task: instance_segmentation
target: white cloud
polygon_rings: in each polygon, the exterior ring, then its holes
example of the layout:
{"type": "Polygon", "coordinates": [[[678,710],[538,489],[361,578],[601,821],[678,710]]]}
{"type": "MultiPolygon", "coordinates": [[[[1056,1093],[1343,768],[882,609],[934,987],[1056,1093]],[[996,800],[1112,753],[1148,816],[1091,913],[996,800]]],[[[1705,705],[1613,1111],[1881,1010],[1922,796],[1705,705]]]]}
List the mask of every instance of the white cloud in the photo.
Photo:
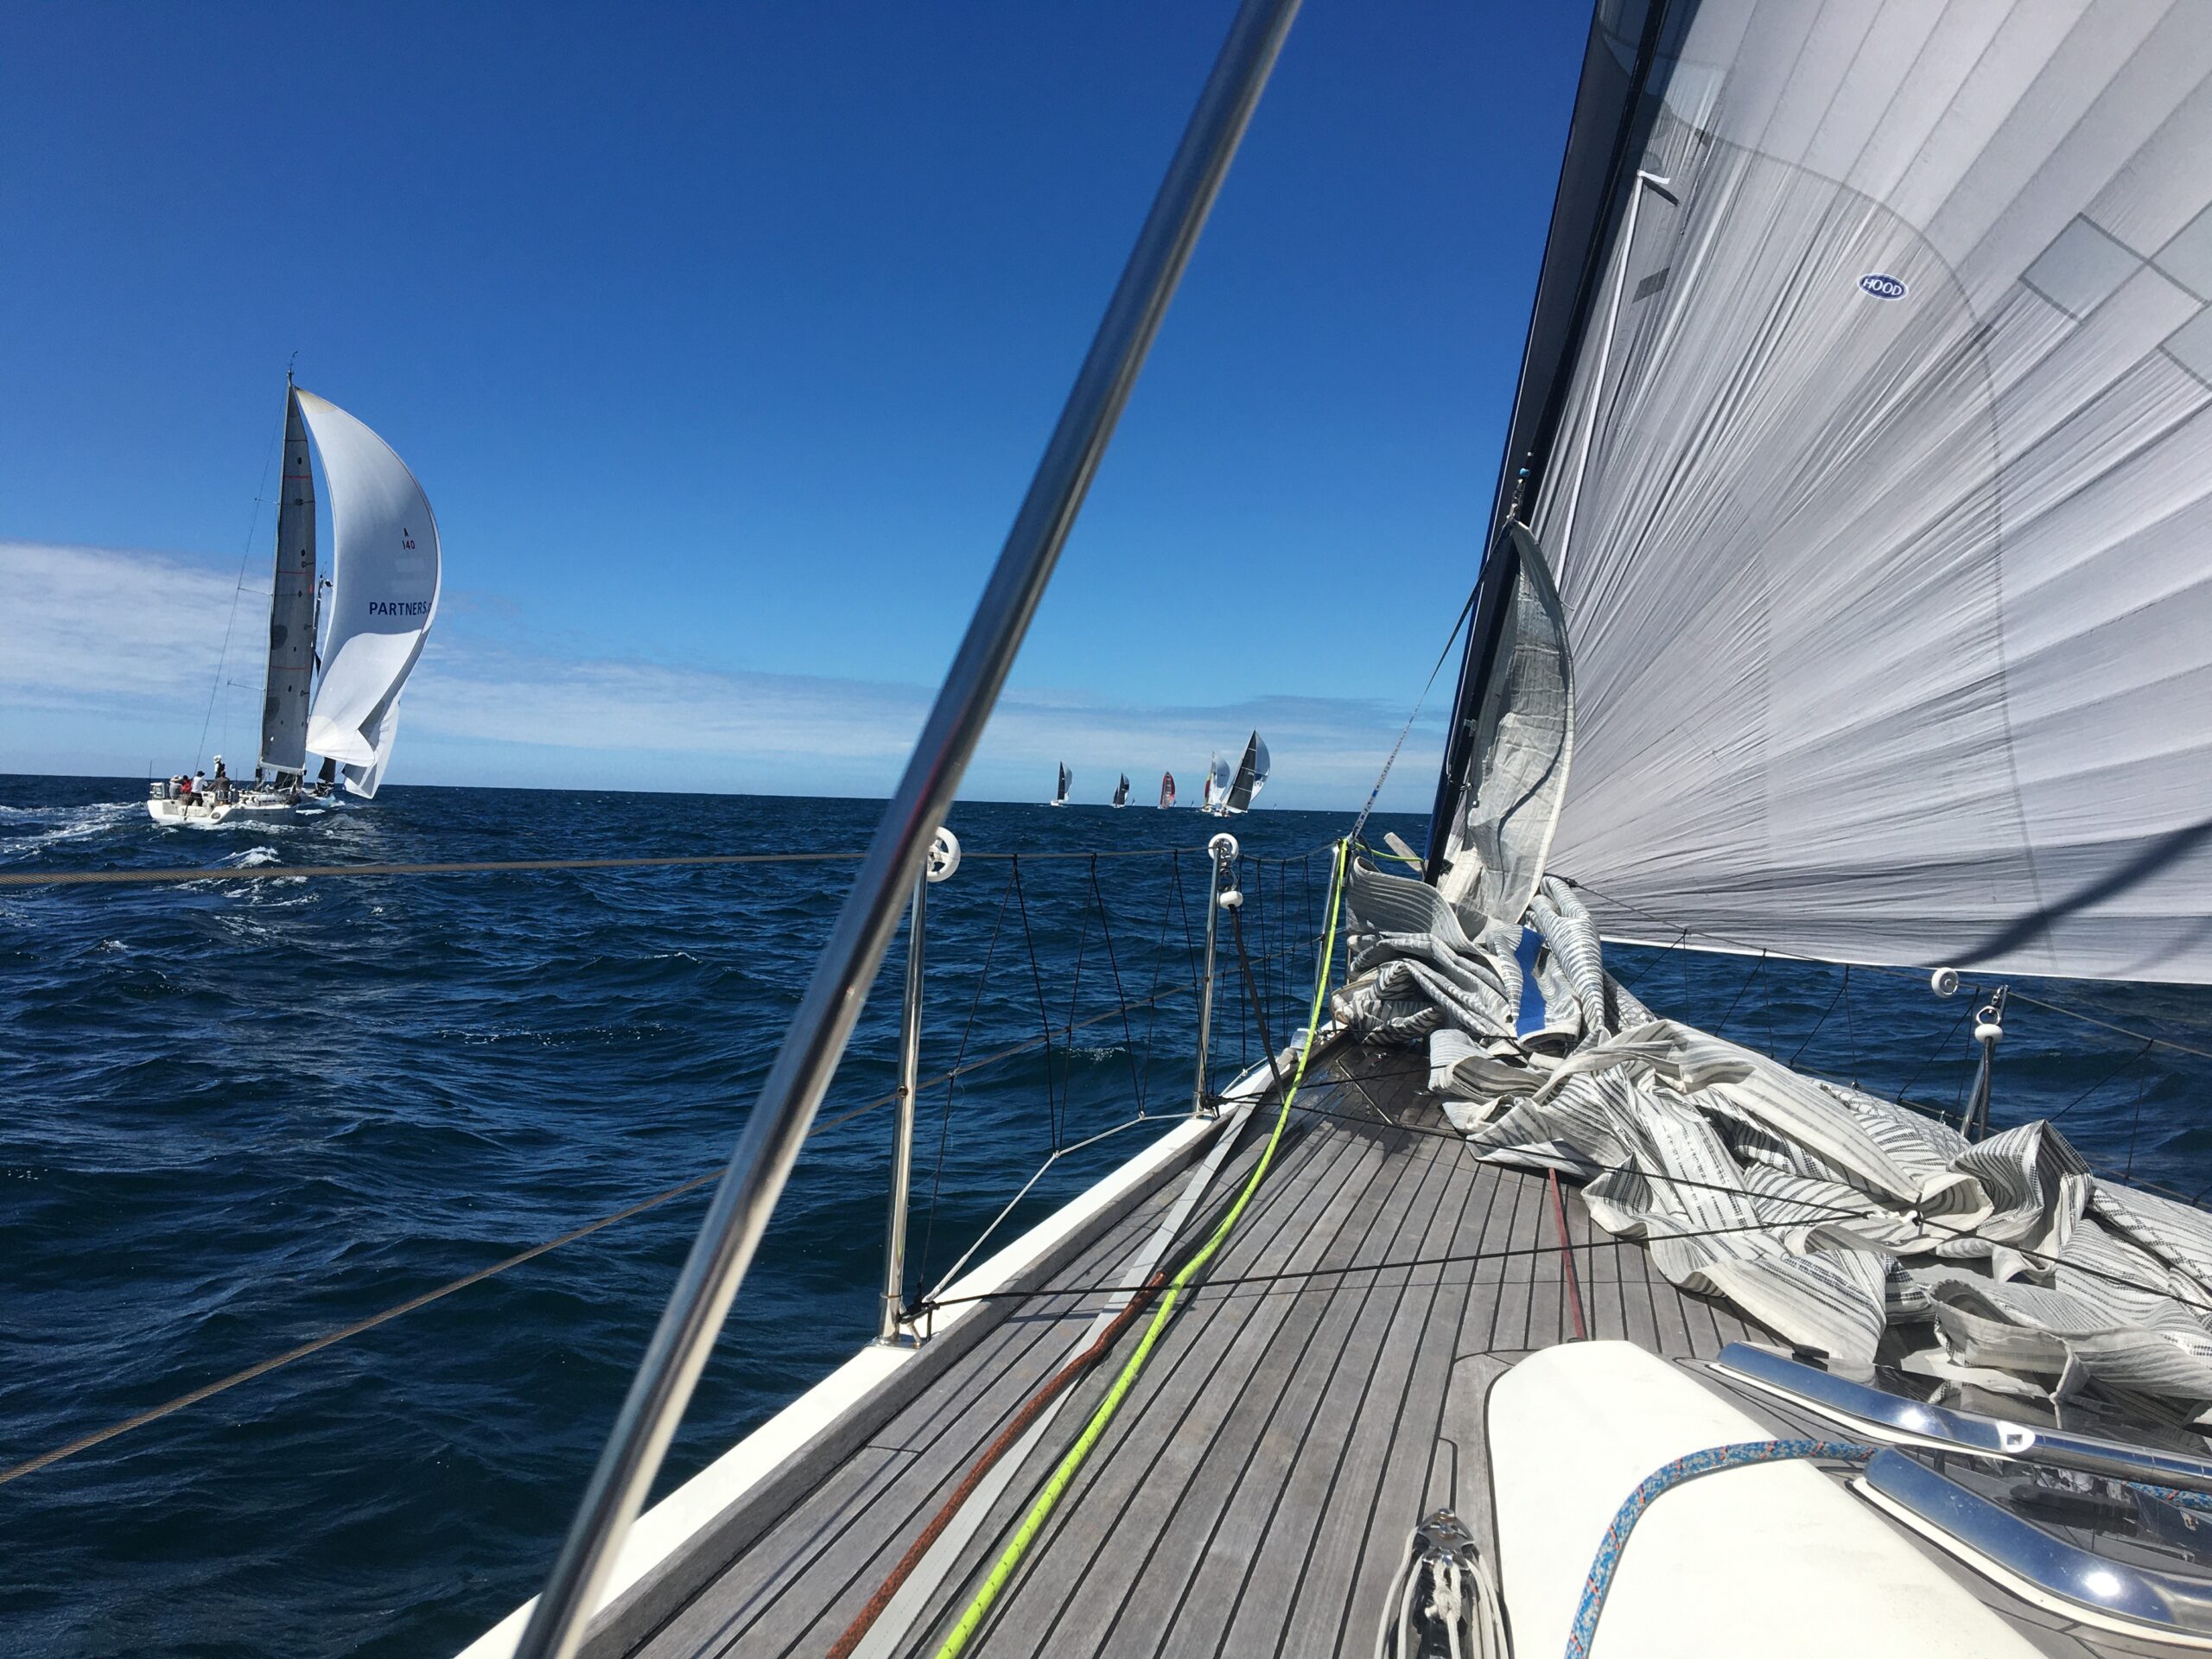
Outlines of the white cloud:
{"type": "MultiPolygon", "coordinates": [[[[890,789],[925,715],[933,689],[893,683],[701,669],[612,658],[581,659],[485,644],[457,631],[435,639],[406,693],[394,781],[679,787],[798,793],[881,794],[890,789]]],[[[15,598],[0,678],[8,709],[0,729],[0,771],[31,763],[61,770],[137,770],[143,750],[187,742],[199,726],[231,626],[222,709],[230,741],[247,747],[258,696],[262,601],[249,591],[231,623],[234,582],[226,575],[148,553],[0,543],[0,588],[15,598]],[[55,766],[53,721],[33,711],[66,711],[68,734],[86,759],[55,766]]],[[[1265,732],[1275,761],[1270,800],[1284,805],[1352,807],[1363,801],[1405,717],[1378,702],[1272,696],[1217,709],[1149,704],[1046,687],[1014,687],[1000,702],[965,786],[972,797],[1039,799],[1060,760],[1077,770],[1078,798],[1104,799],[1116,770],[1128,769],[1140,799],[1148,798],[1162,768],[1173,768],[1187,798],[1212,748],[1235,749],[1254,726],[1265,732]]],[[[1382,803],[1388,810],[1426,810],[1444,721],[1433,706],[1415,726],[1382,803]]]]}

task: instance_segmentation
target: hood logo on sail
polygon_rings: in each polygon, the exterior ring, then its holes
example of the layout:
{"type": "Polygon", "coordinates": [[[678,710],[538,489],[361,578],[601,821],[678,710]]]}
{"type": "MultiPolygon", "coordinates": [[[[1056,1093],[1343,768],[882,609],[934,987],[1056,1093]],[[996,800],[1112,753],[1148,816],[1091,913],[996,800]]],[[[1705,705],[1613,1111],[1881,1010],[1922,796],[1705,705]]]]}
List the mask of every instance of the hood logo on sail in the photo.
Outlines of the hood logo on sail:
{"type": "Polygon", "coordinates": [[[1904,298],[1908,292],[1907,286],[1902,280],[1885,273],[1870,273],[1859,277],[1858,286],[1867,295],[1881,300],[1892,301],[1904,298]]]}

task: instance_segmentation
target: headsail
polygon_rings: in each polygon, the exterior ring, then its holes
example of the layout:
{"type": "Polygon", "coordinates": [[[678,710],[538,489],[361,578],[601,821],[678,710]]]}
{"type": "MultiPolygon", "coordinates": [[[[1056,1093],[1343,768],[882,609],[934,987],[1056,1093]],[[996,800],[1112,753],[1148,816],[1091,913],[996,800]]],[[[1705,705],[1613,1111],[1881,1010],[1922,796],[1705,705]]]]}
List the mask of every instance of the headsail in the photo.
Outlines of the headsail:
{"type": "Polygon", "coordinates": [[[1230,814],[1246,811],[1267,779],[1270,761],[1267,747],[1255,729],[1248,739],[1248,743],[1223,799],[1223,810],[1230,814]]]}
{"type": "Polygon", "coordinates": [[[308,435],[296,391],[288,385],[263,718],[258,758],[261,766],[296,778],[304,771],[315,647],[316,511],[308,435]]]}
{"type": "Polygon", "coordinates": [[[1164,772],[1158,804],[1160,808],[1168,808],[1173,805],[1175,798],[1175,785],[1172,772],[1164,772]]]}
{"type": "Polygon", "coordinates": [[[347,791],[365,798],[374,794],[390,755],[400,695],[419,655],[437,606],[441,578],[440,543],[434,514],[419,485],[397,455],[370,428],[334,405],[302,390],[295,395],[319,448],[331,493],[334,543],[333,583],[324,631],[322,671],[308,721],[307,747],[340,763],[347,791]]]}
{"type": "MultiPolygon", "coordinates": [[[[1497,512],[1514,496],[1554,578],[1573,664],[1573,751],[1549,855],[1610,935],[1894,963],[1956,963],[2012,972],[2212,982],[2212,35],[2188,7],[1875,5],[1867,0],[1630,4],[1599,8],[1545,258],[1497,512]]],[[[1480,709],[1497,635],[1474,632],[1433,845],[1465,853],[1480,709]]]]}

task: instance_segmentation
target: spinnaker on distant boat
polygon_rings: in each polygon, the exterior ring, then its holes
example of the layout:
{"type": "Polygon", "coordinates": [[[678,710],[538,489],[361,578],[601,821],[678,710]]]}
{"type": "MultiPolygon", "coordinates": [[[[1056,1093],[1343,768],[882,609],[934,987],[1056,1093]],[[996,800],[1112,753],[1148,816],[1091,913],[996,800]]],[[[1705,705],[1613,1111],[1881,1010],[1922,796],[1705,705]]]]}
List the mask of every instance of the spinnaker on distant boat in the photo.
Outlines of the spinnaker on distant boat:
{"type": "Polygon", "coordinates": [[[1160,809],[1171,808],[1174,804],[1176,797],[1175,785],[1172,772],[1164,772],[1158,804],[1160,809]]]}
{"type": "Polygon", "coordinates": [[[322,628],[321,671],[308,724],[307,747],[338,763],[348,793],[372,798],[391,755],[401,694],[421,652],[440,597],[442,560],[436,522],[426,496],[406,465],[378,435],[357,418],[310,392],[295,393],[320,451],[331,495],[334,548],[330,601],[322,628]]]}

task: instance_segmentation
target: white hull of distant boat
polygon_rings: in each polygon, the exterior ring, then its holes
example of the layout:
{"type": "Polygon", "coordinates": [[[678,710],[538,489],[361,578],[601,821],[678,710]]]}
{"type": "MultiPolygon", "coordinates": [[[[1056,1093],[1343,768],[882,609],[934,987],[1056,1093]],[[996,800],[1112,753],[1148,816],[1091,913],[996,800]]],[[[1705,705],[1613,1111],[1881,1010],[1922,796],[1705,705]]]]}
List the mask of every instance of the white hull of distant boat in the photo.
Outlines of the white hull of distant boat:
{"type": "Polygon", "coordinates": [[[152,822],[168,827],[214,827],[238,819],[263,821],[291,817],[300,800],[289,791],[280,793],[248,791],[221,800],[186,799],[161,793],[150,794],[146,804],[152,822]]]}

